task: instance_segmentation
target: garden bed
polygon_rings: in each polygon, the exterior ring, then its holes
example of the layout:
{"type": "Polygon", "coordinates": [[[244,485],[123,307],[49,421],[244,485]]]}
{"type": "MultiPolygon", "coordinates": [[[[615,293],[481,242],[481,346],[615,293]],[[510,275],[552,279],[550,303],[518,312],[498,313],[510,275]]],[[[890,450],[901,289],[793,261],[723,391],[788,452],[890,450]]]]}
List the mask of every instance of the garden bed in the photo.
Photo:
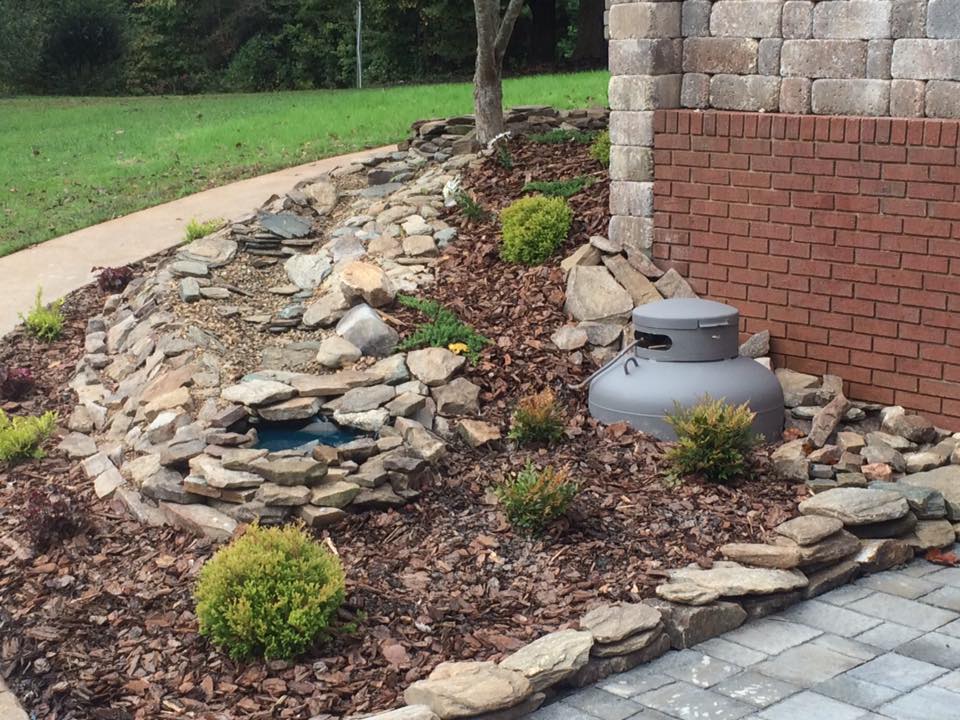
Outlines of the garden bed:
{"type": "MultiPolygon", "coordinates": [[[[560,352],[549,339],[564,322],[564,274],[558,262],[594,235],[606,234],[608,185],[585,144],[542,145],[514,139],[511,171],[492,158],[468,172],[464,185],[493,212],[520,196],[525,182],[591,175],[599,181],[570,199],[576,218],[568,241],[550,262],[540,267],[511,266],[499,260],[497,221],[466,222],[455,210],[445,220],[459,227],[459,238],[440,256],[434,285],[421,293],[450,307],[493,342],[465,372],[481,389],[482,418],[506,432],[517,399],[548,387],[556,392],[567,412],[567,438],[555,446],[518,449],[507,444],[475,450],[455,439],[439,470],[439,480],[419,500],[399,510],[352,515],[321,533],[339,553],[347,574],[347,600],[335,633],[295,663],[234,663],[198,635],[191,594],[198,568],[214,549],[209,542],[171,529],[142,526],[128,519],[118,503],[97,502],[80,469],[56,452],[40,462],[15,466],[0,474],[0,537],[6,549],[0,561],[0,661],[14,691],[38,718],[156,718],[184,716],[308,718],[326,713],[337,716],[389,708],[400,703],[402,690],[444,660],[495,659],[547,632],[573,624],[584,611],[602,600],[637,600],[650,595],[669,569],[692,562],[709,563],[724,542],[757,540],[794,513],[800,488],[767,478],[761,456],[754,477],[732,488],[690,481],[676,487],[663,483],[661,444],[621,427],[599,428],[586,414],[585,391],[571,389],[597,368],[603,354],[560,352]],[[583,488],[567,516],[537,540],[514,534],[492,497],[490,486],[530,461],[566,467],[583,488]],[[24,505],[32,489],[69,495],[90,523],[81,534],[41,555],[33,554],[25,542],[24,505]]],[[[65,418],[74,403],[65,385],[83,351],[84,319],[102,304],[97,290],[88,287],[68,299],[69,331],[60,343],[44,347],[16,336],[4,348],[3,362],[31,366],[42,380],[44,391],[25,410],[57,409],[65,418]]],[[[395,311],[403,334],[415,320],[411,310],[395,311]]]]}

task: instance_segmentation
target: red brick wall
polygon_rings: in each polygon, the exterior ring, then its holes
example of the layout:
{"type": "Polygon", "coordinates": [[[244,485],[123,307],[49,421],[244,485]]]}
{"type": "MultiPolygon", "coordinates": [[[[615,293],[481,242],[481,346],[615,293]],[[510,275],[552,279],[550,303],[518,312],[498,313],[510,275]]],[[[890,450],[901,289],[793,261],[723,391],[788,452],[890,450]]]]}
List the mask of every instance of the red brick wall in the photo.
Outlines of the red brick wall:
{"type": "Polygon", "coordinates": [[[824,117],[712,111],[663,110],[655,113],[655,256],[662,265],[676,267],[702,295],[732,304],[741,311],[743,334],[770,329],[775,363],[801,371],[842,375],[852,398],[901,405],[921,412],[950,428],[960,426],[960,121],[944,120],[824,117]]]}

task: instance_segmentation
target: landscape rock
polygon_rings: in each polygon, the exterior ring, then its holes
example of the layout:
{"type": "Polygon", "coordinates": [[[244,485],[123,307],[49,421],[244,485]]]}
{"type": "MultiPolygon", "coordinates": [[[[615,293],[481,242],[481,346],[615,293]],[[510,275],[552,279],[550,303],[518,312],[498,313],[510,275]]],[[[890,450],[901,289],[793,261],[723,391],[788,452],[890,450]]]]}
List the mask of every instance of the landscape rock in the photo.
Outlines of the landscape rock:
{"type": "Polygon", "coordinates": [[[495,666],[489,663],[461,663],[455,675],[449,676],[431,677],[411,684],[404,692],[404,699],[408,704],[428,706],[441,720],[470,717],[517,705],[533,694],[533,688],[530,682],[519,672],[495,666]]]}
{"type": "Polygon", "coordinates": [[[816,495],[800,503],[799,510],[803,515],[822,515],[839,519],[847,526],[856,526],[902,518],[909,510],[907,502],[900,494],[888,491],[859,488],[836,488],[816,495]]]}
{"type": "Polygon", "coordinates": [[[262,478],[273,483],[286,486],[303,485],[313,485],[321,481],[327,474],[327,468],[326,464],[311,457],[297,456],[279,456],[274,455],[256,460],[251,463],[250,471],[262,478]]]}
{"type": "Polygon", "coordinates": [[[866,446],[873,446],[884,445],[901,452],[915,450],[917,445],[906,438],[879,431],[868,433],[865,437],[866,446]]]}
{"type": "Polygon", "coordinates": [[[584,347],[588,341],[588,337],[586,331],[577,326],[565,325],[553,333],[550,338],[552,343],[561,351],[572,351],[584,347]]]}
{"type": "Polygon", "coordinates": [[[472,448],[478,448],[497,441],[501,439],[501,433],[498,427],[489,423],[477,420],[465,419],[461,419],[457,426],[460,437],[472,448]]]}
{"type": "Polygon", "coordinates": [[[396,392],[395,387],[381,384],[354,388],[348,391],[338,399],[331,402],[326,406],[344,413],[356,413],[377,409],[395,398],[396,392]]]}
{"type": "Polygon", "coordinates": [[[658,626],[661,620],[661,614],[654,608],[641,603],[616,603],[602,605],[586,613],[580,620],[580,628],[589,632],[597,643],[615,643],[635,634],[650,630],[658,626]]]}
{"type": "Polygon", "coordinates": [[[615,279],[629,294],[635,306],[657,301],[663,299],[654,284],[641,273],[634,269],[623,255],[611,255],[603,257],[603,264],[612,274],[615,279]]]}
{"type": "Polygon", "coordinates": [[[66,453],[69,458],[74,459],[84,459],[97,453],[97,447],[96,443],[90,436],[77,432],[72,432],[63,437],[57,448],[60,451],[66,453]]]}
{"type": "Polygon", "coordinates": [[[456,354],[445,348],[431,347],[412,351],[407,354],[406,362],[411,374],[426,385],[430,387],[436,387],[449,382],[453,376],[465,366],[466,358],[456,354]]]}
{"type": "Polygon", "coordinates": [[[756,567],[788,569],[796,568],[800,563],[800,553],[798,547],[792,546],[769,545],[758,543],[728,543],[720,547],[721,554],[729,560],[756,567]]]}
{"type": "Polygon", "coordinates": [[[523,647],[507,657],[500,663],[500,667],[519,672],[526,677],[535,691],[540,691],[557,684],[573,674],[588,662],[593,641],[592,635],[588,632],[572,630],[562,630],[544,636],[523,647]]]}
{"type": "Polygon", "coordinates": [[[770,349],[770,334],[769,330],[765,330],[752,335],[740,346],[739,351],[740,356],[757,359],[769,355],[770,349]]]}
{"type": "Polygon", "coordinates": [[[633,308],[633,302],[628,292],[619,284],[604,266],[585,266],[579,265],[572,268],[567,276],[566,297],[564,308],[566,313],[581,321],[594,321],[628,317],[633,308]]]}
{"type": "Polygon", "coordinates": [[[358,429],[367,432],[375,433],[380,431],[389,420],[390,418],[389,412],[383,408],[360,412],[345,412],[338,410],[334,412],[334,421],[341,425],[358,429]]]}
{"type": "Polygon", "coordinates": [[[885,445],[872,445],[863,448],[860,453],[866,464],[884,464],[888,465],[896,472],[901,473],[905,471],[906,467],[906,462],[902,454],[896,450],[885,445]]]}
{"type": "Polygon", "coordinates": [[[204,479],[211,488],[234,490],[260,487],[263,481],[261,477],[252,473],[224,468],[219,460],[207,455],[199,455],[190,459],[189,464],[191,473],[204,479]]]}
{"type": "Polygon", "coordinates": [[[663,297],[668,299],[683,298],[696,298],[697,294],[683,277],[674,268],[670,268],[654,284],[656,289],[663,297]]]}
{"type": "Polygon", "coordinates": [[[384,322],[376,310],[366,304],[360,304],[353,308],[343,316],[337,324],[336,329],[337,334],[346,339],[358,348],[365,355],[383,357],[391,354],[399,341],[399,334],[384,322]]]}
{"type": "Polygon", "coordinates": [[[918,552],[925,552],[929,549],[951,547],[956,540],[956,533],[952,524],[947,520],[928,520],[926,521],[919,521],[911,533],[900,538],[905,543],[918,552]]]}
{"type": "MultiPolygon", "coordinates": [[[[669,571],[670,583],[692,584],[722,596],[731,597],[745,595],[760,595],[800,589],[807,585],[807,579],[803,574],[795,570],[756,568],[746,567],[734,562],[717,561],[711,569],[703,569],[698,567],[684,568],[669,571]]],[[[663,596],[658,587],[658,595],[663,596]]]]}
{"type": "Polygon", "coordinates": [[[300,506],[310,502],[311,490],[305,486],[285,486],[270,482],[264,482],[257,492],[257,499],[267,505],[284,506],[300,506]]]}
{"type": "Polygon", "coordinates": [[[326,327],[332,325],[343,317],[350,308],[350,302],[337,287],[328,291],[317,300],[306,307],[301,319],[302,324],[307,328],[326,327]]]}
{"type": "Polygon", "coordinates": [[[861,549],[854,559],[861,570],[868,574],[878,572],[908,563],[914,558],[914,549],[906,543],[895,539],[868,539],[861,542],[861,549]]]}
{"type": "Polygon", "coordinates": [[[658,610],[661,614],[665,631],[670,638],[671,646],[677,650],[691,647],[736,628],[743,624],[747,617],[745,612],[737,603],[721,601],[699,606],[683,605],[656,598],[651,598],[643,601],[658,610]]]}
{"type": "Polygon", "coordinates": [[[269,380],[252,379],[224,388],[221,392],[221,398],[229,402],[237,403],[251,407],[258,407],[284,401],[296,395],[296,390],[289,385],[269,380]]]}
{"type": "Polygon", "coordinates": [[[337,523],[347,517],[347,513],[338,508],[332,507],[322,507],[311,505],[299,505],[296,510],[296,514],[308,527],[315,528],[323,528],[337,523]]]}
{"type": "Polygon", "coordinates": [[[225,541],[230,539],[237,526],[237,521],[207,505],[201,504],[180,504],[161,502],[159,506],[170,525],[195,534],[200,535],[214,541],[225,541]]]}
{"type": "Polygon", "coordinates": [[[960,465],[951,465],[932,470],[907,476],[901,479],[900,483],[915,487],[926,488],[937,491],[943,496],[945,502],[947,519],[956,522],[960,521],[960,465]]]}
{"type": "Polygon", "coordinates": [[[805,600],[816,597],[848,583],[860,572],[860,566],[856,561],[851,559],[814,572],[807,572],[809,583],[802,593],[805,600]]]}
{"type": "Polygon", "coordinates": [[[560,266],[563,271],[569,273],[570,270],[578,266],[598,266],[601,262],[601,252],[591,244],[588,243],[581,246],[569,256],[562,260],[560,266]]]}
{"type": "Polygon", "coordinates": [[[818,515],[808,515],[797,517],[783,523],[774,528],[774,532],[791,540],[802,546],[812,545],[834,534],[843,529],[843,524],[839,519],[818,515]]]}
{"type": "Polygon", "coordinates": [[[291,282],[301,289],[308,290],[315,290],[332,271],[332,263],[327,253],[320,253],[315,255],[301,254],[291,256],[284,264],[284,269],[291,282]]]}
{"type": "Polygon", "coordinates": [[[817,393],[816,388],[820,382],[818,377],[783,368],[778,368],[775,373],[784,393],[784,406],[790,408],[809,405],[815,402],[817,393]]]}
{"type": "Polygon", "coordinates": [[[793,548],[799,552],[799,568],[806,568],[814,565],[821,567],[826,564],[835,563],[856,553],[860,547],[860,541],[856,536],[841,529],[830,536],[810,545],[800,546],[790,539],[783,537],[776,538],[775,542],[779,545],[793,548]]]}
{"type": "Polygon", "coordinates": [[[871,488],[896,492],[900,494],[906,499],[911,510],[919,520],[928,520],[945,518],[947,513],[945,500],[939,491],[925,487],[916,486],[900,482],[877,482],[869,484],[871,488]]]}
{"type": "Polygon", "coordinates": [[[282,402],[259,408],[258,415],[267,421],[280,422],[309,419],[315,417],[319,412],[322,406],[322,401],[316,397],[297,397],[282,402]]]}
{"type": "Polygon", "coordinates": [[[822,448],[831,436],[850,408],[850,403],[842,394],[838,394],[824,407],[819,411],[813,419],[812,426],[807,438],[807,443],[814,448],[822,448]]]}
{"type": "Polygon", "coordinates": [[[480,388],[464,378],[460,377],[445,385],[433,389],[432,395],[437,405],[437,412],[443,416],[475,415],[479,413],[479,398],[480,388]]]}
{"type": "Polygon", "coordinates": [[[373,307],[381,307],[390,304],[396,295],[396,289],[390,279],[381,267],[375,263],[360,261],[353,261],[343,268],[340,275],[340,290],[346,298],[361,298],[369,305],[373,307]]]}
{"type": "Polygon", "coordinates": [[[905,438],[910,441],[919,444],[935,442],[938,436],[935,425],[924,417],[919,415],[911,415],[896,413],[890,413],[884,417],[881,427],[882,431],[905,438]]]}
{"type": "Polygon", "coordinates": [[[310,501],[312,505],[328,507],[343,508],[350,504],[356,496],[360,493],[361,489],[358,485],[347,481],[335,481],[322,484],[313,488],[310,501]]]}
{"type": "Polygon", "coordinates": [[[619,641],[610,643],[595,643],[591,650],[591,656],[602,658],[628,655],[642,650],[661,638],[664,633],[662,628],[659,624],[654,629],[641,632],[631,635],[619,641]]]}
{"type": "Polygon", "coordinates": [[[855,526],[847,526],[849,531],[862,539],[877,539],[895,537],[899,537],[912,531],[918,522],[916,517],[911,511],[901,518],[855,526]]]}
{"type": "Polygon", "coordinates": [[[362,355],[360,349],[344,338],[334,335],[324,339],[321,343],[316,356],[316,361],[325,367],[332,368],[339,368],[357,361],[362,355]]]}

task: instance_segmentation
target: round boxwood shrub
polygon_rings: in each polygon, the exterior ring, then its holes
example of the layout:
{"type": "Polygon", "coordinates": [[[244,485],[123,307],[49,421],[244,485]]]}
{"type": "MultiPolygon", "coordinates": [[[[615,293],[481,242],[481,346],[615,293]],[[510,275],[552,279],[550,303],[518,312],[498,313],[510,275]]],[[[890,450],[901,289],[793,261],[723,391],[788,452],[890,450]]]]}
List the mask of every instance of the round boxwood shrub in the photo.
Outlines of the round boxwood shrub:
{"type": "Polygon", "coordinates": [[[201,634],[225,648],[230,656],[237,660],[258,654],[269,659],[289,659],[306,650],[326,627],[344,598],[345,579],[340,560],[300,527],[268,528],[252,525],[245,534],[217,552],[202,568],[195,594],[196,608],[201,634]]]}
{"type": "Polygon", "coordinates": [[[566,238],[569,232],[573,216],[573,212],[565,199],[558,197],[530,196],[518,200],[503,210],[500,216],[502,225],[503,241],[500,253],[503,259],[510,262],[534,265],[542,263],[552,255],[566,238]]]}

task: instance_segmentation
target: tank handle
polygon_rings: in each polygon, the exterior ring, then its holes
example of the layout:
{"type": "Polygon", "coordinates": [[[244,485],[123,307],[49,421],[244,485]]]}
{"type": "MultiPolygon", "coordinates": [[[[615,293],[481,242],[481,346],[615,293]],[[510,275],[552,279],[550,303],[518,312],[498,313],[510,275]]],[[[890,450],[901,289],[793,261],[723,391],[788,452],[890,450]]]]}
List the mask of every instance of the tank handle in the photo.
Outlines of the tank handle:
{"type": "Polygon", "coordinates": [[[589,384],[599,375],[611,369],[616,361],[636,346],[638,342],[634,341],[630,343],[610,361],[599,368],[582,382],[574,385],[568,384],[568,388],[572,390],[581,390],[589,384]]]}
{"type": "Polygon", "coordinates": [[[629,367],[631,362],[639,369],[639,363],[635,357],[629,357],[625,362],[623,368],[625,375],[630,375],[629,367]]]}

